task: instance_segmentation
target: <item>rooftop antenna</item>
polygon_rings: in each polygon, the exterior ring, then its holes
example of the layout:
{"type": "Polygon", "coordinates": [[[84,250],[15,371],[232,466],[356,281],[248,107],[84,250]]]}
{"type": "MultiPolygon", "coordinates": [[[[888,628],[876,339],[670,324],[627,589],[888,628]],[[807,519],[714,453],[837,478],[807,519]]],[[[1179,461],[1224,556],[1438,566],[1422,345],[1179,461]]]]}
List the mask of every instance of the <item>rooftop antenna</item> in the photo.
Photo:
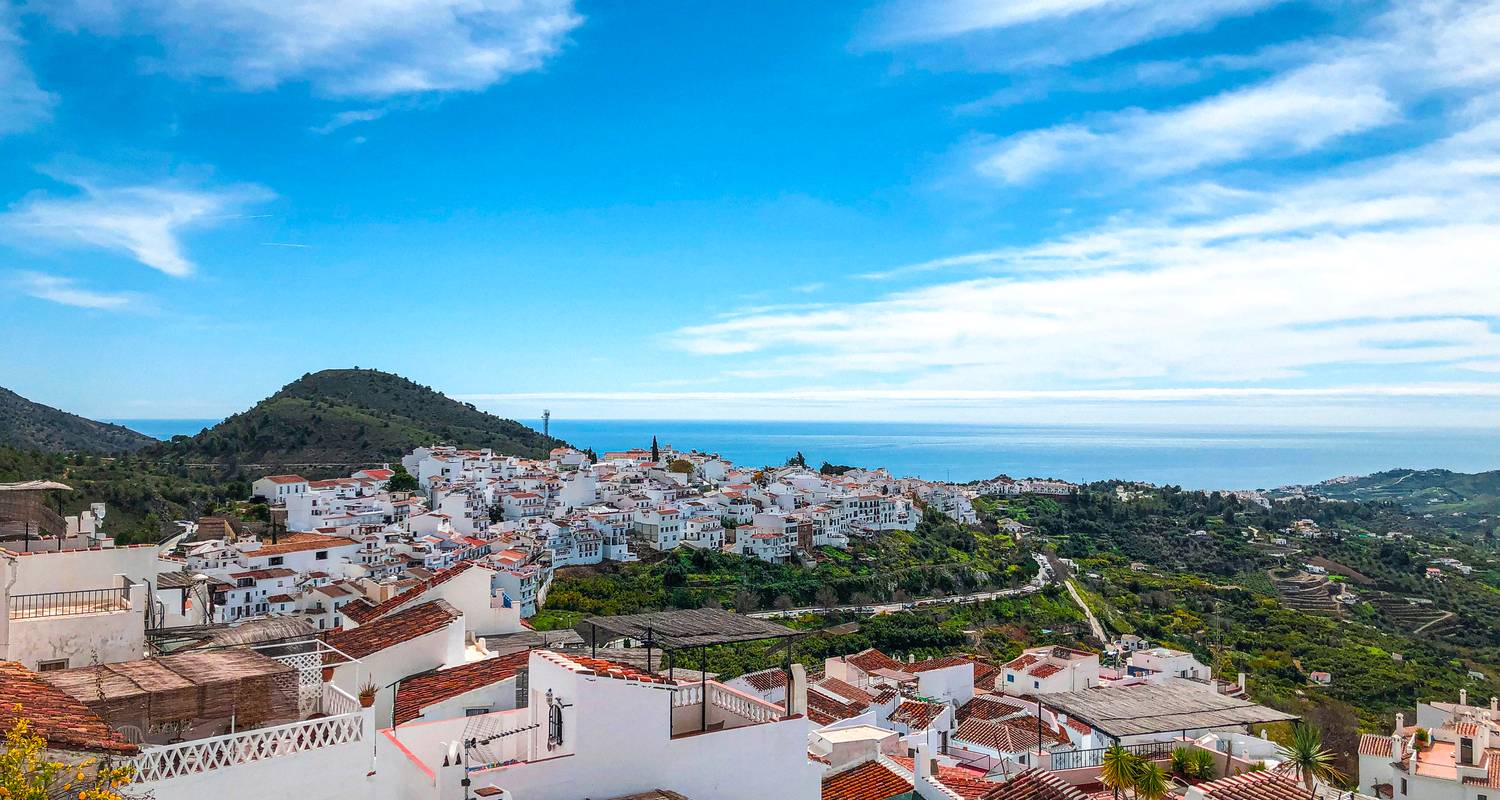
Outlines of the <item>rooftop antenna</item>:
{"type": "Polygon", "coordinates": [[[544,428],[544,436],[550,435],[549,428],[550,430],[550,410],[544,409],[542,416],[544,428]]]}

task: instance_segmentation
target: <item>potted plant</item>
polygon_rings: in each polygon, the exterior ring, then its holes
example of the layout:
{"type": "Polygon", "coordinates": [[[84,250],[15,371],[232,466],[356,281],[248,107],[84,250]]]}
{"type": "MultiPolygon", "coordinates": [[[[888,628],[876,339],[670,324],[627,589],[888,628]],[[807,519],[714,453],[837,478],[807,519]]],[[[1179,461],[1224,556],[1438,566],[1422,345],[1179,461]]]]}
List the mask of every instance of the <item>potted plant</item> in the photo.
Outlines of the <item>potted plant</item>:
{"type": "Polygon", "coordinates": [[[368,708],[373,706],[378,689],[372,680],[368,680],[359,688],[358,698],[360,703],[363,708],[368,708]]]}
{"type": "Polygon", "coordinates": [[[322,680],[325,684],[333,680],[335,669],[333,666],[324,666],[322,669],[322,680]]]}

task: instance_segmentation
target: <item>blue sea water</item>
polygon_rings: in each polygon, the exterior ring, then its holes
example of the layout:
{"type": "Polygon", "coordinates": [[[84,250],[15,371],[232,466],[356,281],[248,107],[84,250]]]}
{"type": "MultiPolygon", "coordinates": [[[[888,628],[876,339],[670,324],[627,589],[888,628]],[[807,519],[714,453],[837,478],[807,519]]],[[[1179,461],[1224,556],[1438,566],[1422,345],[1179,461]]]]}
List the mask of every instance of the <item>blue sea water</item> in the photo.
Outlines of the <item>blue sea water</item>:
{"type": "MultiPolygon", "coordinates": [[[[1421,430],[1104,425],[1002,426],[911,423],[582,420],[552,419],[550,432],[574,445],[602,451],[649,446],[653,435],[664,445],[715,452],[739,464],[780,464],[800,450],[813,467],[823,462],[886,468],[897,474],[940,480],[969,481],[1005,473],[1014,476],[1043,476],[1079,481],[1119,478],[1202,489],[1267,488],[1400,467],[1449,469],[1469,472],[1500,469],[1500,429],[1433,429],[1421,430]]],[[[157,438],[196,433],[218,420],[111,420],[157,438]]],[[[540,419],[524,422],[540,430],[540,419]]]]}

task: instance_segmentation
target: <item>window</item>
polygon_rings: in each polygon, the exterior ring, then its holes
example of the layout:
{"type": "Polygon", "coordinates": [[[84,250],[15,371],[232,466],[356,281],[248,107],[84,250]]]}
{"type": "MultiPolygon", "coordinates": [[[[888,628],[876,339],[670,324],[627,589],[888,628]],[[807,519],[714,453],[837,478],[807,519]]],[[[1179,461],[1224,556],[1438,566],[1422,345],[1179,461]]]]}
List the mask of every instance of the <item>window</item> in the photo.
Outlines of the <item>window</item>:
{"type": "Polygon", "coordinates": [[[39,661],[38,670],[40,672],[55,671],[67,669],[69,664],[68,659],[58,659],[60,660],[39,661]]]}
{"type": "Polygon", "coordinates": [[[317,551],[315,555],[315,560],[327,560],[329,555],[327,551],[317,551]]]}
{"type": "Polygon", "coordinates": [[[1407,793],[1407,778],[1401,778],[1400,787],[1401,794],[1406,795],[1407,793]]]}
{"type": "Polygon", "coordinates": [[[467,717],[472,717],[491,713],[491,709],[488,705],[483,707],[466,707],[463,714],[467,717]]]}
{"type": "Polygon", "coordinates": [[[269,559],[269,566],[279,566],[283,565],[284,561],[284,557],[280,556],[274,556],[269,559]]]}
{"type": "Polygon", "coordinates": [[[1460,763],[1467,764],[1475,764],[1473,749],[1473,738],[1465,737],[1460,739],[1460,763]]]}
{"type": "Polygon", "coordinates": [[[1007,682],[1013,683],[1015,680],[1014,674],[1007,674],[1006,678],[1007,682]]]}

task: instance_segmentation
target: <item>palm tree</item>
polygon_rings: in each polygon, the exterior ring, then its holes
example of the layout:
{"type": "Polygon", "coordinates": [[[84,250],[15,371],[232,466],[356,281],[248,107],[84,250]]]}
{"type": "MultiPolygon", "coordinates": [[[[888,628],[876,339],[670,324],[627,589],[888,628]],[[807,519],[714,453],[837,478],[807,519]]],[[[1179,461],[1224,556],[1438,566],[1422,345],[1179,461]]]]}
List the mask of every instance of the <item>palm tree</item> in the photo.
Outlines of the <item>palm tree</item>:
{"type": "Polygon", "coordinates": [[[1139,770],[1139,761],[1136,756],[1117,743],[1106,749],[1101,758],[1100,781],[1112,790],[1114,800],[1119,800],[1120,790],[1134,788],[1137,774],[1139,770]]]}
{"type": "Polygon", "coordinates": [[[1315,780],[1330,782],[1342,780],[1344,775],[1332,765],[1336,756],[1322,746],[1320,732],[1313,727],[1299,724],[1293,731],[1290,743],[1286,745],[1278,745],[1278,755],[1281,761],[1275,769],[1281,773],[1299,775],[1309,793],[1309,800],[1315,797],[1315,780]]]}
{"type": "Polygon", "coordinates": [[[1166,774],[1159,765],[1150,761],[1143,761],[1139,764],[1135,777],[1135,795],[1138,800],[1160,800],[1168,794],[1168,784],[1166,778],[1166,774]]]}

